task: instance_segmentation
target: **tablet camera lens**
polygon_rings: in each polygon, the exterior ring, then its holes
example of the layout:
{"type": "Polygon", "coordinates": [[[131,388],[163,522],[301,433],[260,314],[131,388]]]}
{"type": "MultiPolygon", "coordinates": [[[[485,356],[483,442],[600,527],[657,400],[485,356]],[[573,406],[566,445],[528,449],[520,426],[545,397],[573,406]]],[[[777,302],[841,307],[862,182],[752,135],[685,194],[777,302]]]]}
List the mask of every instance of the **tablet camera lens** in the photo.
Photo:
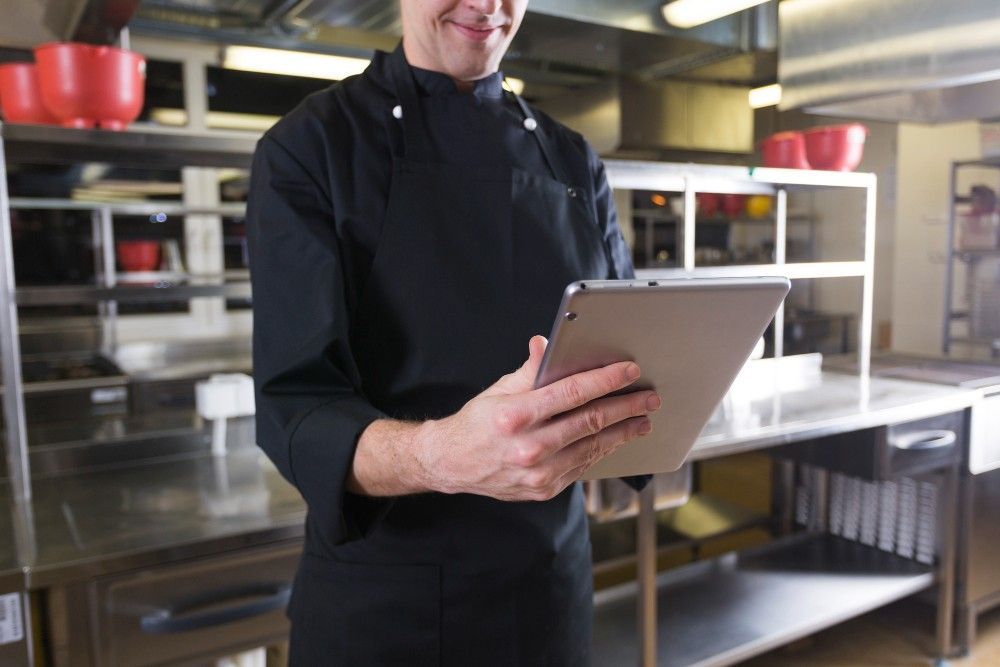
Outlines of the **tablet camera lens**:
{"type": "Polygon", "coordinates": [[[649,281],[648,284],[648,286],[653,287],[657,286],[659,284],[655,281],[649,281]]]}
{"type": "Polygon", "coordinates": [[[568,312],[565,314],[565,318],[570,321],[574,321],[577,317],[577,314],[573,312],[568,312]]]}

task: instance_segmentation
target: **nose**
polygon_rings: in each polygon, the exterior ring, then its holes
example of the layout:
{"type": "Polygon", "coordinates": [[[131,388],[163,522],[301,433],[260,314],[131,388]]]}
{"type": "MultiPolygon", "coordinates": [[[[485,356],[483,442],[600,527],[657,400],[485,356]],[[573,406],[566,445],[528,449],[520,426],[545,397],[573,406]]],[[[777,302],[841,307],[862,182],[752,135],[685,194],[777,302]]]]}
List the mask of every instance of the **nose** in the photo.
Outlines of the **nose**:
{"type": "Polygon", "coordinates": [[[502,0],[466,0],[465,5],[478,13],[486,15],[491,15],[497,13],[502,3],[502,0]]]}

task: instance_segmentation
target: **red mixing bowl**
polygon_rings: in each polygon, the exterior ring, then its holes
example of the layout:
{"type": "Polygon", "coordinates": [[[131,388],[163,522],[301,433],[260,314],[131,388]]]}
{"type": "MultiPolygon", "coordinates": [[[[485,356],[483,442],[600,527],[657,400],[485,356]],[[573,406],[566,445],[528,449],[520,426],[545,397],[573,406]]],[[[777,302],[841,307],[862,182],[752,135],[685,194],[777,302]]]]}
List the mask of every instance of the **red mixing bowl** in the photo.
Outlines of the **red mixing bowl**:
{"type": "Polygon", "coordinates": [[[811,164],[807,159],[805,140],[801,132],[793,131],[775,133],[763,140],[760,144],[764,165],[768,167],[803,169],[809,169],[811,164]]]}
{"type": "Polygon", "coordinates": [[[158,269],[160,262],[160,242],[155,240],[125,240],[116,242],[116,251],[118,262],[123,270],[129,272],[152,271],[158,269]]]}
{"type": "Polygon", "coordinates": [[[804,132],[807,158],[813,169],[837,171],[852,171],[860,164],[868,131],[864,125],[856,123],[813,128],[804,132]]]}
{"type": "Polygon", "coordinates": [[[88,128],[97,125],[106,129],[121,130],[138,117],[143,105],[146,62],[144,57],[136,53],[112,47],[75,43],[50,43],[35,48],[42,99],[46,106],[67,127],[88,128]]]}
{"type": "Polygon", "coordinates": [[[36,66],[30,63],[10,63],[0,65],[0,108],[6,121],[12,123],[58,124],[59,120],[48,111],[42,103],[36,66]]]}

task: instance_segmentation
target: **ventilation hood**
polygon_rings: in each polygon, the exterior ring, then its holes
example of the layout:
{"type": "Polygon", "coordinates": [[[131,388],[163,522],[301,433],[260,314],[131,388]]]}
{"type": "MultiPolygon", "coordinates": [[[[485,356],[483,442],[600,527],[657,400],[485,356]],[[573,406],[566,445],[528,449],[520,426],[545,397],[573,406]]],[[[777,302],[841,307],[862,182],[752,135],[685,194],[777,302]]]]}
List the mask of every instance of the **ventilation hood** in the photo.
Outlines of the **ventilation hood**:
{"type": "Polygon", "coordinates": [[[798,109],[821,114],[880,120],[900,120],[930,123],[1000,118],[1000,3],[995,0],[819,0],[784,0],[779,7],[779,55],[778,76],[783,92],[780,110],[798,109]]]}

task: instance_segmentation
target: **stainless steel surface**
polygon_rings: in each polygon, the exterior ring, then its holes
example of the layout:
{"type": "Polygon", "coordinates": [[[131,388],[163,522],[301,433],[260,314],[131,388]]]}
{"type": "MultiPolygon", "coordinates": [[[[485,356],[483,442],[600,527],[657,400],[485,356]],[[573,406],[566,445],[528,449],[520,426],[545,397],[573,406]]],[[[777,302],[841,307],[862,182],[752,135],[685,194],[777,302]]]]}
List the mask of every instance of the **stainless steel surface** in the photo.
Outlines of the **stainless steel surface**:
{"type": "Polygon", "coordinates": [[[540,108],[589,139],[599,153],[604,154],[633,150],[700,150],[730,153],[748,153],[753,151],[753,111],[746,103],[749,87],[673,81],[640,81],[630,78],[619,77],[582,90],[567,90],[563,95],[546,97],[539,104],[540,108]]]}
{"type": "Polygon", "coordinates": [[[207,457],[38,479],[34,504],[37,556],[27,567],[27,584],[32,589],[124,571],[302,536],[305,505],[296,491],[287,484],[254,446],[234,449],[224,458],[207,457]]]}
{"type": "Polygon", "coordinates": [[[97,664],[130,666],[171,664],[224,656],[286,639],[289,625],[284,613],[301,550],[301,542],[297,540],[287,545],[246,550],[236,553],[148,569],[98,580],[93,588],[94,655],[99,656],[97,664]]]}
{"type": "Polygon", "coordinates": [[[61,164],[77,162],[109,162],[119,165],[146,168],[152,163],[163,169],[187,166],[203,166],[249,168],[257,137],[249,134],[217,132],[198,134],[189,132],[136,130],[120,132],[72,129],[52,126],[2,124],[0,128],[7,163],[28,163],[61,164]]]}
{"type": "Polygon", "coordinates": [[[29,210],[73,210],[107,212],[114,215],[144,216],[162,213],[169,215],[222,215],[234,217],[243,217],[247,211],[244,204],[224,204],[217,207],[193,207],[173,202],[119,202],[113,203],[89,202],[69,199],[49,198],[15,197],[10,199],[10,208],[29,210]]]}
{"type": "MultiPolygon", "coordinates": [[[[755,551],[729,555],[668,571],[658,576],[659,602],[657,664],[662,665],[730,665],[930,587],[936,578],[932,568],[896,557],[873,548],[827,536],[795,537],[755,551]]],[[[636,583],[630,583],[595,594],[594,665],[637,665],[639,654],[630,633],[635,623],[636,583]]]]}
{"type": "Polygon", "coordinates": [[[803,108],[816,113],[863,118],[939,122],[996,117],[996,98],[1000,91],[1000,7],[992,0],[965,0],[959,3],[943,3],[938,0],[883,0],[877,4],[862,0],[787,0],[779,5],[780,39],[778,77],[783,89],[781,109],[803,108]]]}
{"type": "Polygon", "coordinates": [[[115,361],[131,379],[144,381],[206,376],[214,372],[249,372],[252,367],[251,340],[248,336],[240,338],[210,339],[175,341],[152,341],[132,342],[119,346],[115,356],[115,361]]]}
{"type": "Polygon", "coordinates": [[[219,276],[209,279],[192,277],[185,283],[160,286],[118,286],[110,288],[83,285],[69,286],[37,287],[18,288],[15,293],[16,304],[32,306],[96,303],[107,301],[116,301],[120,303],[144,303],[182,301],[200,297],[221,296],[232,299],[251,299],[250,281],[222,283],[223,277],[219,276]]]}
{"type": "Polygon", "coordinates": [[[117,41],[123,29],[127,32],[127,25],[139,5],[139,0],[45,0],[44,24],[62,41],[75,41],[98,44],[112,44],[117,41]]]}
{"type": "Polygon", "coordinates": [[[978,390],[874,377],[869,380],[846,374],[824,371],[812,385],[784,391],[778,390],[745,403],[745,408],[729,420],[718,418],[710,422],[702,432],[688,460],[692,461],[710,458],[823,436],[836,434],[950,413],[970,407],[979,395],[978,390]]]}
{"type": "Polygon", "coordinates": [[[26,422],[21,371],[21,360],[17,305],[14,298],[15,282],[13,259],[13,241],[7,182],[6,152],[8,148],[5,136],[0,131],[0,370],[6,390],[3,396],[3,411],[5,431],[5,456],[7,464],[7,473],[11,480],[12,503],[28,501],[31,497],[31,480],[27,446],[26,422]]]}
{"type": "Polygon", "coordinates": [[[1000,391],[994,391],[982,397],[972,408],[970,428],[969,461],[969,471],[973,474],[979,474],[1000,469],[1000,391]]]}
{"type": "Polygon", "coordinates": [[[657,583],[656,579],[657,567],[657,536],[655,506],[655,487],[649,485],[639,493],[639,515],[636,527],[637,532],[636,541],[637,577],[638,593],[636,597],[638,625],[639,665],[643,667],[655,667],[657,651],[657,583]]]}

